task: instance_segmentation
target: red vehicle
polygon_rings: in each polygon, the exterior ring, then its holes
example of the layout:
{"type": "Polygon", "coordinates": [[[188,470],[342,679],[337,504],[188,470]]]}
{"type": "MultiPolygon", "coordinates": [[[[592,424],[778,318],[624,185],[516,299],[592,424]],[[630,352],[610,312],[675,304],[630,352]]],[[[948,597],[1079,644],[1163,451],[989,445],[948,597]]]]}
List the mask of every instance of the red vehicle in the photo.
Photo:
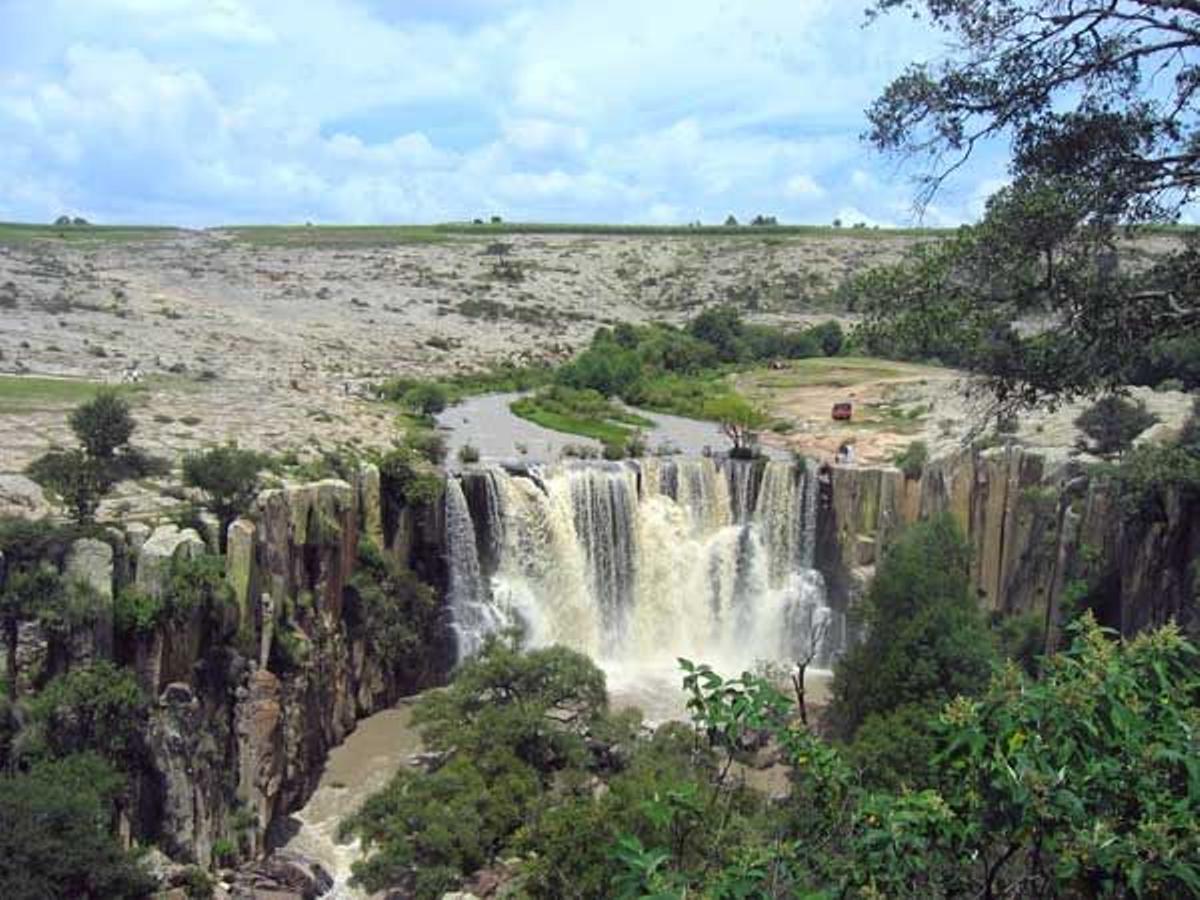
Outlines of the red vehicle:
{"type": "Polygon", "coordinates": [[[850,420],[852,417],[852,402],[838,402],[833,404],[832,411],[832,420],[850,420]]]}

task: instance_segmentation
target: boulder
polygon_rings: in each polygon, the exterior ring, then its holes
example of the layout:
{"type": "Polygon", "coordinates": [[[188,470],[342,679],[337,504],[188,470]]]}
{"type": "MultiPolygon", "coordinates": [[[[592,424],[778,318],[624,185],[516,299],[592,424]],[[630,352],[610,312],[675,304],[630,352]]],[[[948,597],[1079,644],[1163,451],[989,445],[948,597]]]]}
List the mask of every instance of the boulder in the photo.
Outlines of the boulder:
{"type": "Polygon", "coordinates": [[[132,522],[125,525],[125,532],[126,538],[131,554],[137,555],[150,536],[151,532],[150,526],[145,523],[139,522],[132,522]]]}
{"type": "Polygon", "coordinates": [[[231,894],[237,900],[315,900],[328,894],[334,886],[333,879],[320,863],[300,854],[286,851],[279,851],[262,861],[249,865],[238,871],[231,894]]]}
{"type": "Polygon", "coordinates": [[[160,596],[166,586],[171,562],[176,558],[189,559],[202,555],[205,551],[205,544],[194,529],[180,529],[175,525],[170,524],[157,527],[139,550],[135,583],[138,589],[153,596],[160,596]]]}
{"type": "Polygon", "coordinates": [[[52,507],[40,486],[26,476],[17,474],[0,474],[0,517],[13,517],[31,519],[43,518],[52,512],[52,507]]]}

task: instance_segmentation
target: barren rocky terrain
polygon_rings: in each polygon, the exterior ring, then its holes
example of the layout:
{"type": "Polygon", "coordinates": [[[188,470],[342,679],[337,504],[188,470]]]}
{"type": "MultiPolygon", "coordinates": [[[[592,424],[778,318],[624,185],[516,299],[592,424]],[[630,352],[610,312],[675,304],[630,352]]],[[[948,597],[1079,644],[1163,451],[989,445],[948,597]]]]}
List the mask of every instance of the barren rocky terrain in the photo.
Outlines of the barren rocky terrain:
{"type": "MultiPolygon", "coordinates": [[[[317,228],[260,233],[251,231],[166,232],[115,239],[0,238],[0,372],[118,383],[136,368],[137,445],[173,459],[182,450],[231,439],[260,450],[311,449],[341,444],[388,445],[395,435],[392,410],[373,400],[371,386],[391,374],[443,375],[506,361],[561,360],[586,341],[599,325],[652,320],[682,321],[710,302],[731,301],[757,321],[796,323],[841,314],[835,292],[849,274],[897,258],[920,237],[907,233],[865,232],[795,235],[447,234],[399,241],[317,228]]],[[[906,424],[887,411],[873,428],[857,430],[864,459],[879,458],[920,432],[943,439],[962,429],[968,409],[953,398],[949,376],[905,373],[854,387],[857,400],[928,408],[906,424]]],[[[17,472],[53,444],[70,440],[65,417],[70,399],[36,393],[0,400],[0,472],[17,472]]],[[[791,383],[783,372],[777,385],[763,378],[756,388],[777,414],[799,419],[794,436],[772,436],[773,443],[829,453],[848,433],[828,427],[829,385],[791,383]]],[[[1046,438],[1069,445],[1069,425],[1046,438]]],[[[1138,246],[1137,254],[1154,253],[1161,238],[1138,246]]]]}
{"type": "MultiPolygon", "coordinates": [[[[162,453],[234,437],[245,446],[278,449],[342,441],[387,443],[392,433],[388,412],[365,400],[369,385],[390,374],[447,374],[505,360],[562,359],[606,322],[683,319],[706,303],[730,299],[760,318],[798,320],[819,313],[845,275],[872,263],[897,257],[913,238],[839,236],[794,240],[553,235],[504,237],[502,241],[459,238],[385,246],[325,244],[265,245],[221,232],[171,232],[153,240],[68,243],[41,239],[0,246],[0,371],[118,382],[135,365],[144,376],[139,396],[139,444],[162,453]],[[499,263],[496,242],[509,248],[499,263]]],[[[0,472],[19,469],[51,443],[67,438],[61,403],[0,417],[0,472]]]]}

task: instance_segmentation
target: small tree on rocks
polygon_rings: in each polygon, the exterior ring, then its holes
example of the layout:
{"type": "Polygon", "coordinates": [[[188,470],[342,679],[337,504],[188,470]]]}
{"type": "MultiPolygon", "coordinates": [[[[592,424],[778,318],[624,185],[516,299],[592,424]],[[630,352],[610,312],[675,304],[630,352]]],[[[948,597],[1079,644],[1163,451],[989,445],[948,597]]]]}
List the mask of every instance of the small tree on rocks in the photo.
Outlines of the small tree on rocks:
{"type": "Polygon", "coordinates": [[[136,426],[129,403],[116,390],[106,389],[98,392],[93,399],[76,408],[69,417],[69,425],[88,454],[98,460],[110,460],[117,450],[127,445],[136,426]]]}

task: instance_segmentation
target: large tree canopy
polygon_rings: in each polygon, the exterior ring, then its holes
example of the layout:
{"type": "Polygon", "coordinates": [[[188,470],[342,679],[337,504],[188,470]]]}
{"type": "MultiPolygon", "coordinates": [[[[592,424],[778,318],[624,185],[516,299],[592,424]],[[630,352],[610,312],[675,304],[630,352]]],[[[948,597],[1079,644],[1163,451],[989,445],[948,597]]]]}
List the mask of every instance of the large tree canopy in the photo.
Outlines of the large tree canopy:
{"type": "MultiPolygon", "coordinates": [[[[997,326],[977,345],[958,342],[977,370],[989,376],[1000,403],[1011,406],[1085,394],[1121,383],[1152,341],[1194,336],[1200,328],[1200,261],[1195,234],[1182,235],[1178,247],[1152,261],[1120,260],[1122,227],[1175,220],[1200,188],[1200,2],[1161,0],[877,0],[871,16],[902,9],[929,20],[947,34],[951,48],[945,60],[911,65],[870,107],[868,138],[878,149],[924,160],[919,201],[926,202],[983,141],[1007,138],[1011,143],[1011,184],[991,198],[984,221],[964,236],[952,266],[942,271],[937,287],[986,311],[997,326]],[[1022,337],[1002,324],[1033,313],[1044,317],[1041,328],[1022,337]]],[[[883,308],[881,321],[887,327],[893,316],[883,308]]],[[[879,314],[868,295],[864,305],[879,314]]]]}
{"type": "Polygon", "coordinates": [[[1188,0],[878,0],[874,14],[901,8],[926,17],[949,35],[957,51],[942,63],[911,65],[869,109],[870,140],[881,149],[929,155],[935,165],[925,184],[929,191],[982,141],[1002,134],[1012,138],[1014,176],[1065,176],[1088,185],[1093,212],[1142,219],[1174,214],[1200,185],[1200,139],[1197,98],[1200,81],[1200,3],[1188,0]]]}

